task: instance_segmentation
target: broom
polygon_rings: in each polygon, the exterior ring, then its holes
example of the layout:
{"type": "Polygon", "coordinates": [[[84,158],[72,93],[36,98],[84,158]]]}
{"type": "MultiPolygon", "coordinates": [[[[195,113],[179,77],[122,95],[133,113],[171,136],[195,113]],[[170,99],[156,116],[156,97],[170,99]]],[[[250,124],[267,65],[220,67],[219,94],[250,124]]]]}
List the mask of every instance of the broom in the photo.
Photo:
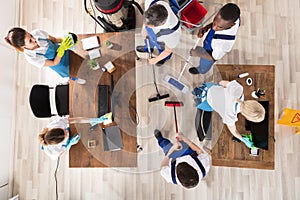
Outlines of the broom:
{"type": "MultiPolygon", "coordinates": [[[[169,94],[160,95],[160,93],[159,93],[156,81],[155,71],[154,64],[152,64],[153,78],[154,84],[156,91],[156,96],[151,98],[148,98],[148,101],[151,102],[159,100],[166,98],[170,97],[169,96],[169,94]]],[[[152,54],[150,48],[149,40],[148,38],[146,39],[147,45],[149,56],[149,58],[152,58],[152,54]]]]}
{"type": "MultiPolygon", "coordinates": [[[[180,107],[183,106],[183,103],[178,101],[165,101],[165,106],[169,107],[173,107],[174,111],[175,126],[176,132],[177,134],[178,132],[177,118],[176,111],[176,107],[180,107]]],[[[179,149],[180,148],[182,148],[182,144],[180,142],[178,137],[176,137],[176,141],[177,141],[179,149]]]]}

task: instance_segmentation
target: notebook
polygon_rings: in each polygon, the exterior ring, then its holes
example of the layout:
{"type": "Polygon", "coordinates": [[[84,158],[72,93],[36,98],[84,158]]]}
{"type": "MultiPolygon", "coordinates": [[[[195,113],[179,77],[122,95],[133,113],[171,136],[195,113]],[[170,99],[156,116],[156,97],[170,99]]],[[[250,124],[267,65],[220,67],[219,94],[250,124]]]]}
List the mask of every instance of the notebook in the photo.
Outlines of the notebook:
{"type": "Polygon", "coordinates": [[[99,41],[99,40],[98,36],[90,36],[92,37],[85,38],[81,40],[82,42],[82,48],[85,50],[89,50],[94,48],[98,48],[100,46],[99,41]]]}
{"type": "Polygon", "coordinates": [[[115,126],[111,126],[106,128],[102,128],[103,141],[104,147],[104,151],[112,151],[121,150],[123,147],[122,137],[121,136],[120,129],[117,125],[115,126]]]}

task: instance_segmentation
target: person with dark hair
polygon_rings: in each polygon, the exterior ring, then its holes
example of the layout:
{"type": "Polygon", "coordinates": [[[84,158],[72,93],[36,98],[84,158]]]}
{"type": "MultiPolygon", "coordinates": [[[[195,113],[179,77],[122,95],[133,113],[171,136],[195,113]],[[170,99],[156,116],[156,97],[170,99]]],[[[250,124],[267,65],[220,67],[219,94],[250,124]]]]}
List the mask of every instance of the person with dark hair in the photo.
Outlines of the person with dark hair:
{"type": "Polygon", "coordinates": [[[176,138],[179,140],[174,144],[173,144],[167,139],[163,137],[160,131],[156,129],[154,133],[159,145],[162,149],[165,155],[164,159],[162,160],[160,168],[160,172],[163,178],[169,183],[181,185],[186,188],[191,188],[196,187],[201,179],[205,178],[205,177],[209,170],[211,165],[211,156],[207,153],[181,133],[176,134],[176,138]]]}
{"type": "Polygon", "coordinates": [[[41,30],[35,30],[30,33],[23,29],[18,27],[14,27],[8,31],[8,33],[4,40],[18,51],[24,53],[26,60],[30,63],[40,68],[43,67],[49,67],[56,72],[62,77],[69,77],[69,54],[68,49],[75,45],[77,41],[77,36],[74,34],[69,34],[65,39],[53,37],[46,32],[41,30]]]}
{"type": "Polygon", "coordinates": [[[143,24],[142,34],[146,37],[144,46],[137,46],[136,49],[137,55],[140,57],[146,57],[141,54],[148,54],[147,41],[148,39],[150,47],[150,51],[152,52],[154,48],[157,48],[159,54],[157,57],[149,58],[149,64],[156,64],[158,67],[164,64],[166,60],[170,59],[175,47],[177,46],[180,40],[181,33],[180,22],[177,17],[172,10],[169,4],[163,1],[153,0],[146,0],[145,3],[144,26],[143,24]]]}
{"type": "Polygon", "coordinates": [[[240,10],[237,5],[232,3],[228,3],[222,7],[215,17],[214,16],[213,22],[200,29],[198,33],[199,38],[203,37],[204,33],[208,32],[208,33],[203,43],[203,47],[198,46],[196,49],[190,49],[190,55],[200,57],[200,65],[197,67],[191,67],[188,71],[192,74],[204,74],[208,72],[211,68],[215,61],[220,59],[227,53],[232,49],[240,23],[240,10]]]}
{"type": "Polygon", "coordinates": [[[42,146],[42,150],[53,160],[57,159],[63,153],[71,148],[71,146],[77,144],[80,138],[76,133],[72,138],[69,138],[69,124],[82,123],[89,123],[93,126],[102,123],[107,124],[112,123],[111,116],[112,118],[112,113],[110,112],[98,118],[93,118],[79,117],[73,118],[63,117],[59,117],[54,120],[47,125],[40,133],[38,137],[40,142],[42,146]]]}

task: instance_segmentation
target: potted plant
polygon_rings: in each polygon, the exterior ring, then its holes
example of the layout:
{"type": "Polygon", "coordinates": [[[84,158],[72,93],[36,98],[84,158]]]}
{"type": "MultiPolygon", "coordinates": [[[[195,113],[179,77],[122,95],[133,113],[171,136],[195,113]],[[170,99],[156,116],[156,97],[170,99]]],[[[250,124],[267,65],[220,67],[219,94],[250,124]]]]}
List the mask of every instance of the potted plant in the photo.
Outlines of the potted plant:
{"type": "Polygon", "coordinates": [[[258,88],[258,89],[252,92],[252,97],[257,98],[263,99],[265,95],[265,89],[263,88],[258,88]]]}
{"type": "Polygon", "coordinates": [[[97,60],[93,59],[89,59],[91,60],[88,60],[88,65],[92,70],[96,70],[100,68],[99,64],[98,64],[97,60]]]}

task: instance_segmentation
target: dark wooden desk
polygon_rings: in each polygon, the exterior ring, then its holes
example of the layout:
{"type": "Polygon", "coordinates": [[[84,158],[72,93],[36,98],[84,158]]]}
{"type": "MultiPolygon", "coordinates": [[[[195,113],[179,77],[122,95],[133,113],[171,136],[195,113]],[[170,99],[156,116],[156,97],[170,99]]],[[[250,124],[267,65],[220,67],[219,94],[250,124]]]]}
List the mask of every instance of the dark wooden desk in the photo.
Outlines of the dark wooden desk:
{"type": "MultiPolygon", "coordinates": [[[[274,98],[275,70],[275,66],[271,65],[226,65],[218,64],[214,69],[214,74],[220,74],[223,80],[237,80],[244,88],[245,100],[254,99],[251,95],[251,92],[258,88],[265,88],[266,92],[265,98],[260,100],[269,101],[269,127],[268,150],[260,150],[259,155],[257,156],[249,156],[249,149],[242,143],[236,143],[232,141],[232,135],[225,125],[224,126],[217,143],[214,147],[212,153],[212,164],[216,166],[242,167],[249,168],[270,169],[274,169],[274,98]],[[243,73],[248,71],[249,76],[244,78],[237,78],[239,74],[243,73]],[[253,78],[253,83],[250,87],[246,83],[246,79],[249,77],[253,78]]],[[[240,114],[238,116],[237,129],[242,133],[248,133],[250,132],[245,130],[245,118],[240,114]]]]}
{"type": "MultiPolygon", "coordinates": [[[[69,167],[137,167],[136,137],[136,102],[135,89],[136,85],[135,68],[135,41],[134,32],[124,32],[120,33],[110,33],[98,34],[101,43],[100,50],[102,56],[97,59],[101,67],[110,60],[118,68],[112,73],[115,86],[114,92],[109,92],[110,100],[110,106],[114,111],[114,121],[120,128],[124,146],[122,150],[110,152],[104,152],[102,133],[100,124],[96,130],[90,131],[90,124],[80,124],[70,125],[71,134],[80,133],[81,137],[80,142],[72,147],[70,151],[69,162],[69,167]],[[88,148],[87,144],[90,139],[96,140],[97,144],[96,148],[88,148]],[[114,45],[113,49],[108,49],[105,45],[105,40],[110,40],[114,45]]],[[[70,117],[97,117],[98,113],[98,84],[111,86],[111,78],[110,74],[99,69],[95,71],[90,69],[87,65],[88,55],[87,51],[83,51],[80,40],[75,50],[77,54],[73,53],[70,54],[70,77],[76,76],[86,80],[86,84],[82,85],[70,81],[70,117]]],[[[93,35],[78,35],[80,39],[88,37],[93,35]]]]}

